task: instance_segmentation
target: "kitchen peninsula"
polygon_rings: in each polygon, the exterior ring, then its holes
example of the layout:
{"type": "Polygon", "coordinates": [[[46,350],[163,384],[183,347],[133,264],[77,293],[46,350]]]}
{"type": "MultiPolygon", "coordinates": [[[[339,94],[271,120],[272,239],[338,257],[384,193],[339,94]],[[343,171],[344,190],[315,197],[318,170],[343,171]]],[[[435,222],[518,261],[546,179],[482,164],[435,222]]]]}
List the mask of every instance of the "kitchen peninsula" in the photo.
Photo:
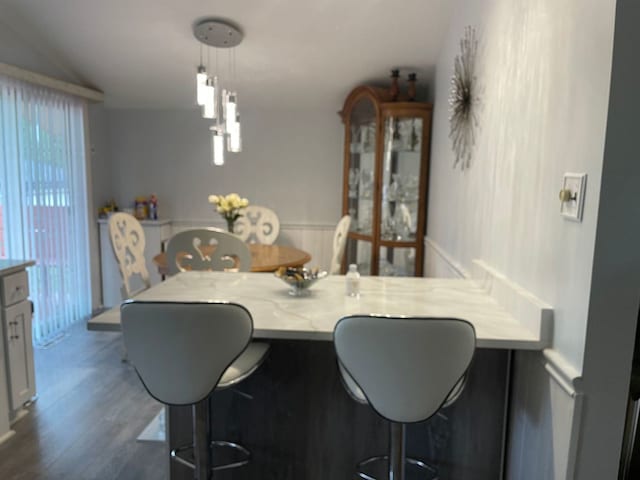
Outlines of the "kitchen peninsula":
{"type": "MultiPolygon", "coordinates": [[[[376,277],[361,277],[361,295],[357,299],[344,296],[344,276],[331,276],[314,284],[308,297],[291,297],[285,284],[271,274],[249,273],[185,272],[151,288],[137,297],[142,300],[187,301],[225,300],[242,304],[251,312],[254,322],[254,338],[271,339],[271,354],[259,371],[242,384],[242,392],[252,396],[253,401],[229,390],[213,395],[213,430],[215,436],[243,443],[253,452],[253,463],[234,472],[233,478],[290,479],[351,478],[355,461],[386,450],[387,432],[384,422],[368,407],[357,404],[350,399],[340,383],[331,341],[334,325],[342,316],[358,313],[414,315],[466,319],[476,328],[478,347],[466,388],[457,403],[429,421],[408,428],[408,453],[440,463],[443,478],[499,479],[502,468],[511,351],[520,349],[539,350],[548,345],[549,320],[541,319],[535,328],[528,322],[519,321],[503,308],[480,286],[471,280],[453,279],[376,277]]],[[[168,424],[170,447],[187,442],[191,436],[189,408],[171,407],[168,424]]],[[[97,330],[119,330],[119,310],[113,309],[91,320],[87,328],[97,330]]],[[[171,464],[171,479],[190,478],[188,469],[178,464],[171,464]]]]}

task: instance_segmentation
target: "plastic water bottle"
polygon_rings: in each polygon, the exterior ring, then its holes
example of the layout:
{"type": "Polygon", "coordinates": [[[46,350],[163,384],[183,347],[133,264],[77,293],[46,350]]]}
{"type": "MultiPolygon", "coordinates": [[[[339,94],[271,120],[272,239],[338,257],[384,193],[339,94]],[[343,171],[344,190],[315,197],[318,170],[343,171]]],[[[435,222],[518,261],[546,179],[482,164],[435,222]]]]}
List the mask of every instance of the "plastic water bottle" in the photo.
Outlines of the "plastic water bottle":
{"type": "Polygon", "coordinates": [[[345,277],[346,283],[346,295],[352,297],[359,297],[360,293],[360,275],[357,268],[357,264],[350,264],[349,269],[345,277]]]}

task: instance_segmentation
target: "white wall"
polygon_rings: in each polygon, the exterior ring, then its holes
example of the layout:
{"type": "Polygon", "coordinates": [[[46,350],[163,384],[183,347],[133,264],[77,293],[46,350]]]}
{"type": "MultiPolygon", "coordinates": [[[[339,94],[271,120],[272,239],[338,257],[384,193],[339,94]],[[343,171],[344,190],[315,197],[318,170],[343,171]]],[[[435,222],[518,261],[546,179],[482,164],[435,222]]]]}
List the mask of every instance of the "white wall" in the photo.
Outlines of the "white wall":
{"type": "Polygon", "coordinates": [[[63,61],[58,58],[55,53],[42,47],[48,43],[41,41],[36,32],[21,28],[21,21],[13,16],[6,8],[0,14],[0,62],[5,63],[63,80],[72,82],[77,81],[76,75],[66,67],[63,61]]]}
{"type": "Polygon", "coordinates": [[[210,122],[201,118],[197,110],[150,111],[110,110],[108,114],[112,174],[117,180],[114,190],[116,200],[123,206],[132,203],[135,195],[158,194],[161,215],[179,220],[218,220],[219,216],[207,202],[208,195],[237,192],[255,204],[265,205],[275,210],[284,224],[336,224],[341,212],[343,130],[336,109],[323,111],[242,111],[243,151],[237,154],[229,154],[225,165],[217,168],[211,165],[210,122]]]}
{"type": "Polygon", "coordinates": [[[521,480],[573,478],[583,400],[577,385],[583,367],[607,113],[612,53],[615,0],[458,0],[436,69],[434,122],[433,126],[428,225],[427,274],[443,271],[464,274],[471,269],[472,259],[480,259],[554,308],[554,331],[552,348],[543,354],[517,354],[515,361],[507,478],[521,480]],[[459,51],[459,41],[467,24],[476,27],[479,41],[477,82],[480,101],[478,139],[471,168],[463,172],[452,168],[454,158],[450,144],[447,100],[454,58],[459,51]],[[559,215],[558,193],[564,172],[588,173],[583,223],[569,222],[559,215]]]}

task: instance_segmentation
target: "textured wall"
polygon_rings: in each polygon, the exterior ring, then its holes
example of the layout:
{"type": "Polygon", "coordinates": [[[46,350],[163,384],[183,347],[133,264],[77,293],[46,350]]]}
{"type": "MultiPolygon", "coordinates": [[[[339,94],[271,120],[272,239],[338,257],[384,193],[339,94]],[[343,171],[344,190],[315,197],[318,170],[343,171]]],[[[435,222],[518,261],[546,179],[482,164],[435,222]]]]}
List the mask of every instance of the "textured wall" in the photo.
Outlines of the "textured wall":
{"type": "Polygon", "coordinates": [[[432,262],[434,271],[469,271],[472,259],[479,258],[554,308],[554,347],[544,354],[520,354],[515,357],[512,405],[510,423],[507,478],[521,480],[574,478],[581,418],[580,397],[572,382],[582,369],[586,335],[608,103],[612,53],[615,1],[543,0],[459,0],[437,65],[428,222],[427,232],[436,260],[432,262]],[[478,139],[471,168],[463,172],[452,169],[453,154],[450,148],[447,100],[453,63],[465,25],[476,26],[479,42],[477,81],[480,95],[478,139]],[[588,173],[583,223],[569,222],[559,215],[558,193],[564,172],[588,173]]]}
{"type": "Polygon", "coordinates": [[[580,371],[582,363],[604,143],[611,60],[615,1],[495,0],[459,0],[437,67],[428,222],[428,236],[467,270],[472,259],[480,258],[555,308],[554,346],[580,371]],[[477,82],[480,94],[478,139],[471,168],[463,172],[452,169],[453,155],[450,147],[447,98],[454,56],[459,52],[458,43],[467,24],[477,27],[479,42],[477,82]],[[558,195],[564,171],[588,173],[583,223],[572,222],[560,217],[558,195]]]}

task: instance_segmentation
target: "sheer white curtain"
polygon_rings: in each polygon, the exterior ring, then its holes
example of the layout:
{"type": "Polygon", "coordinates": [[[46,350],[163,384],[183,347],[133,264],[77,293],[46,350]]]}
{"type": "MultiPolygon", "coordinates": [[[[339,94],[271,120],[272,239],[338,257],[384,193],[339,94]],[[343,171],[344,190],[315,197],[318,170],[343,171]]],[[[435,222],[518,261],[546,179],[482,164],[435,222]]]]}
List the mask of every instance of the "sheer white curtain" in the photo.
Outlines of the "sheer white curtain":
{"type": "Polygon", "coordinates": [[[0,76],[0,214],[1,218],[0,255],[8,258],[36,260],[36,266],[29,268],[30,292],[35,307],[33,329],[35,343],[44,343],[58,334],[71,324],[87,317],[91,309],[85,145],[85,110],[82,100],[38,86],[0,76]]]}

